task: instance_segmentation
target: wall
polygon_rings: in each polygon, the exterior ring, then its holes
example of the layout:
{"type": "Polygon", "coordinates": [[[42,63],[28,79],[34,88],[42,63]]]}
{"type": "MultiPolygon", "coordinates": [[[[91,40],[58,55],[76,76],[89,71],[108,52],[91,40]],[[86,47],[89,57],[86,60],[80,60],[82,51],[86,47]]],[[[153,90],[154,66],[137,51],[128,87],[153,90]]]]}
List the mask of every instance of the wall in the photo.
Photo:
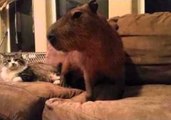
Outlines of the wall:
{"type": "Polygon", "coordinates": [[[121,16],[126,14],[135,13],[144,13],[144,0],[109,0],[109,18],[116,16],[121,16]]]}
{"type": "Polygon", "coordinates": [[[47,44],[46,33],[49,26],[54,22],[55,22],[56,18],[56,16],[55,9],[56,11],[55,4],[55,0],[41,0],[41,2],[38,0],[32,0],[33,4],[33,8],[34,22],[35,38],[35,51],[38,52],[46,52],[47,48],[47,44]]]}
{"type": "Polygon", "coordinates": [[[35,51],[38,52],[45,52],[47,48],[46,37],[46,30],[47,32],[46,25],[47,27],[46,18],[46,0],[41,0],[41,3],[40,0],[34,0],[32,1],[33,3],[33,11],[34,25],[35,41],[35,51]]]}
{"type": "Polygon", "coordinates": [[[47,24],[46,28],[48,29],[52,23],[54,23],[56,20],[56,4],[55,0],[46,0],[46,19],[47,17],[46,21],[47,19],[47,24]]]}

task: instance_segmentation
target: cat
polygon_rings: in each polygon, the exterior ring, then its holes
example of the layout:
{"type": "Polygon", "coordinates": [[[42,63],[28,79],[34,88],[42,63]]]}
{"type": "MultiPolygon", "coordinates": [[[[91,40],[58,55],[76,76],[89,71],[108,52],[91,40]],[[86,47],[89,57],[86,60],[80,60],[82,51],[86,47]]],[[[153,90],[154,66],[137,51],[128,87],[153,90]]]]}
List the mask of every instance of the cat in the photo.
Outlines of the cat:
{"type": "Polygon", "coordinates": [[[60,77],[59,77],[61,66],[60,64],[57,68],[53,66],[41,62],[28,64],[26,60],[22,57],[22,53],[21,52],[17,52],[13,54],[8,54],[0,53],[2,57],[2,64],[0,76],[3,81],[20,82],[25,82],[40,81],[51,82],[58,85],[60,84],[60,77]]]}

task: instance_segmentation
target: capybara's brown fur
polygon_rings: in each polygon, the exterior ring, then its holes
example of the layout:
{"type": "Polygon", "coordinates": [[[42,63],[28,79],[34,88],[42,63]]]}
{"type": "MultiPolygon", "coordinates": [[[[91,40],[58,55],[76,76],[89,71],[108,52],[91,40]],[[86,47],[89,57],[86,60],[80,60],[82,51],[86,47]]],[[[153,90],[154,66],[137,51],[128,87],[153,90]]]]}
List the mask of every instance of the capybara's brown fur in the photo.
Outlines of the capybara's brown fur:
{"type": "Polygon", "coordinates": [[[87,100],[105,100],[118,99],[122,93],[124,89],[124,53],[122,43],[120,38],[116,31],[110,26],[105,18],[97,12],[98,5],[95,0],[91,0],[90,2],[81,6],[75,8],[69,11],[61,18],[49,28],[48,35],[47,34],[48,39],[52,46],[58,50],[64,51],[67,55],[63,63],[61,75],[61,79],[65,81],[64,75],[67,74],[69,70],[77,68],[81,70],[84,79],[86,92],[86,96],[87,100]]]}

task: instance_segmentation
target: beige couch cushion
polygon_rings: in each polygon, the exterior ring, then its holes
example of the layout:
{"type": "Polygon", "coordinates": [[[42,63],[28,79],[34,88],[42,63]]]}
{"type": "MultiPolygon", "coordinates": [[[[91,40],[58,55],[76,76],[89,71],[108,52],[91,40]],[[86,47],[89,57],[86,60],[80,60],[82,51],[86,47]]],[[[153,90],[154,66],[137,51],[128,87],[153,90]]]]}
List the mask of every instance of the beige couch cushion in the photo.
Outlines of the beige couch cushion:
{"type": "Polygon", "coordinates": [[[106,101],[87,102],[82,104],[79,102],[74,102],[66,100],[62,100],[57,98],[51,99],[46,102],[45,108],[43,114],[43,120],[170,120],[171,118],[171,95],[170,90],[171,92],[171,86],[169,85],[148,85],[144,86],[128,87],[125,93],[125,98],[120,100],[106,101]]]}
{"type": "Polygon", "coordinates": [[[81,90],[72,89],[64,88],[54,85],[50,83],[41,82],[25,83],[16,83],[4,82],[0,82],[0,120],[41,120],[43,108],[44,108],[45,101],[50,98],[56,97],[61,98],[70,98],[82,92],[81,90]]]}
{"type": "Polygon", "coordinates": [[[149,14],[141,14],[137,15],[133,14],[126,15],[119,17],[115,18],[111,18],[110,21],[116,21],[119,26],[119,27],[118,31],[122,38],[124,46],[124,48],[127,53],[131,58],[132,61],[136,64],[166,64],[171,63],[171,55],[170,57],[171,51],[170,47],[171,43],[171,31],[169,26],[171,26],[171,13],[169,12],[157,12],[159,13],[149,14]]]}
{"type": "Polygon", "coordinates": [[[119,33],[122,35],[171,35],[171,32],[169,26],[171,26],[171,17],[170,12],[157,12],[152,14],[145,13],[147,14],[138,14],[140,15],[133,14],[125,15],[117,18],[119,18],[119,19],[117,23],[119,24],[119,33]]]}
{"type": "Polygon", "coordinates": [[[171,29],[170,31],[171,23],[171,13],[169,12],[158,12],[160,13],[148,14],[141,14],[137,15],[133,14],[126,15],[119,17],[112,18],[108,21],[112,22],[116,22],[117,23],[119,27],[118,31],[122,38],[123,43],[127,58],[126,63],[127,63],[126,68],[126,75],[127,83],[130,84],[154,83],[158,83],[171,84],[171,29]]]}

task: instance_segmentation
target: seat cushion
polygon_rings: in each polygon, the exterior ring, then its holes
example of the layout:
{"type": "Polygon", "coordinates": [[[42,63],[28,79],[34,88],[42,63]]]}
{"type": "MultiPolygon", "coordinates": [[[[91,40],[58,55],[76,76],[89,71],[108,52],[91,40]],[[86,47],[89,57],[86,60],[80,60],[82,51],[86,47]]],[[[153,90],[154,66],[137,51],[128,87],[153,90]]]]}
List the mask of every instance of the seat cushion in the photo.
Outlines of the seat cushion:
{"type": "Polygon", "coordinates": [[[171,26],[171,12],[156,12],[152,14],[147,13],[143,14],[129,14],[118,17],[112,18],[110,18],[115,20],[119,26],[119,30],[117,31],[121,34],[119,35],[171,35],[171,32],[168,26],[171,26]]]}
{"type": "Polygon", "coordinates": [[[159,13],[147,14],[130,14],[118,17],[111,18],[108,22],[116,22],[113,25],[117,24],[119,26],[118,31],[122,39],[123,44],[126,55],[126,80],[127,84],[135,85],[137,84],[150,83],[156,83],[171,84],[171,31],[169,27],[170,25],[171,27],[171,12],[157,12],[159,13]]]}
{"type": "Polygon", "coordinates": [[[56,97],[63,98],[70,98],[82,92],[81,90],[72,89],[64,88],[54,85],[50,83],[42,82],[25,83],[23,82],[19,83],[1,82],[0,83],[0,108],[0,118],[4,120],[41,120],[42,118],[42,113],[44,106],[46,100],[50,98],[56,97]]]}
{"type": "Polygon", "coordinates": [[[170,90],[171,92],[171,86],[169,85],[146,85],[144,86],[134,86],[128,87],[125,93],[125,98],[120,100],[106,101],[99,101],[82,103],[78,102],[74,102],[69,100],[63,100],[56,98],[51,99],[46,102],[45,108],[43,114],[43,120],[115,120],[113,119],[120,120],[170,120],[171,118],[171,95],[170,90]]]}

